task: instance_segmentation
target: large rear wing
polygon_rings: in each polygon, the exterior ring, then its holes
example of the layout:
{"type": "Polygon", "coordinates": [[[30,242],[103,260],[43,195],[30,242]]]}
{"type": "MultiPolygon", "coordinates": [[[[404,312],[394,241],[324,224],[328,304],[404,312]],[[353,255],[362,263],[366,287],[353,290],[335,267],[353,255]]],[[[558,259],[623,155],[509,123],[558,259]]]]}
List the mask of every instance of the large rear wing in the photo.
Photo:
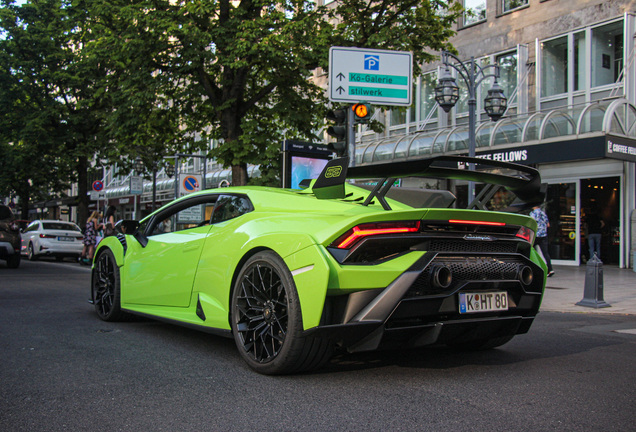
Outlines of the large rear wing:
{"type": "Polygon", "coordinates": [[[387,193],[397,178],[416,177],[442,179],[452,179],[485,183],[486,185],[467,208],[485,210],[485,206],[501,187],[513,192],[519,199],[530,205],[543,203],[545,193],[542,188],[540,174],[536,169],[520,164],[460,156],[440,156],[434,158],[348,168],[349,158],[345,157],[329,161],[312,187],[312,191],[318,199],[345,198],[344,182],[348,179],[378,179],[378,182],[363,204],[368,205],[376,198],[386,211],[391,209],[385,198],[387,193]],[[480,170],[468,170],[469,163],[477,164],[480,170]]]}

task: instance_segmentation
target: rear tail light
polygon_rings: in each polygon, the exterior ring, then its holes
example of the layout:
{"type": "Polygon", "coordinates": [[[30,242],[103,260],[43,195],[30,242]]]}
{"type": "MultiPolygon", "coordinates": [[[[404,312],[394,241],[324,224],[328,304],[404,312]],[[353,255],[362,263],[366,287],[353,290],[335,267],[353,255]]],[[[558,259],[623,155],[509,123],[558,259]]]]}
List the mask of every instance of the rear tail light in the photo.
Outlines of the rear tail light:
{"type": "Polygon", "coordinates": [[[49,239],[54,239],[57,237],[53,235],[41,234],[39,236],[40,238],[49,239]]]}
{"type": "Polygon", "coordinates": [[[399,221],[395,222],[384,222],[363,224],[356,226],[337,239],[334,243],[334,246],[340,249],[348,249],[361,239],[366,237],[391,234],[400,234],[418,232],[420,225],[420,221],[399,221]]]}
{"type": "Polygon", "coordinates": [[[530,229],[526,227],[521,227],[517,233],[516,236],[532,244],[533,242],[535,233],[530,229]]]}
{"type": "Polygon", "coordinates": [[[81,241],[85,238],[83,236],[79,236],[75,238],[79,241],[81,241]]]}

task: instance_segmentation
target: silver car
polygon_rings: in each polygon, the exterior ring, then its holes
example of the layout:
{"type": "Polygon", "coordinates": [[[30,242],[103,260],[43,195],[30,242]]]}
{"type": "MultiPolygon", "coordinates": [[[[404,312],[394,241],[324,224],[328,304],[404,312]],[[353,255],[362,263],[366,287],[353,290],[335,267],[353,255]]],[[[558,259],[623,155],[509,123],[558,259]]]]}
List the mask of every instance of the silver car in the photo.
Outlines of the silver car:
{"type": "Polygon", "coordinates": [[[29,224],[22,234],[22,253],[27,255],[28,259],[33,261],[43,256],[51,256],[60,261],[67,257],[78,258],[83,250],[83,234],[80,228],[75,223],[51,220],[35,220],[29,224]]]}

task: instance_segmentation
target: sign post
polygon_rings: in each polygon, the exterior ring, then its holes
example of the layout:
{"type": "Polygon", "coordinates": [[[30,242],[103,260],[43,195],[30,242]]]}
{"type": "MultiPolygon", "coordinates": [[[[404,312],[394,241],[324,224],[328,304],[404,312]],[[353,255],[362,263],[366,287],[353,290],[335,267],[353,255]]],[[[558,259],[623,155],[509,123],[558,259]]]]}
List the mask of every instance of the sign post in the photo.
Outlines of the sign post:
{"type": "Polygon", "coordinates": [[[396,106],[410,106],[412,102],[412,87],[413,77],[412,56],[411,52],[342,47],[330,47],[329,76],[329,99],[333,102],[353,103],[365,101],[372,104],[396,106]]]}

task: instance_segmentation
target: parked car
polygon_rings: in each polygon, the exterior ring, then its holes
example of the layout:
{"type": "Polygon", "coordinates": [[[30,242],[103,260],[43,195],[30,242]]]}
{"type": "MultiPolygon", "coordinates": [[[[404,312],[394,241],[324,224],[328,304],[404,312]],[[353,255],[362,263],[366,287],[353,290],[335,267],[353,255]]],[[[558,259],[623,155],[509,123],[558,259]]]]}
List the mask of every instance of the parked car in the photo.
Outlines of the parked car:
{"type": "Polygon", "coordinates": [[[81,229],[75,223],[51,220],[35,220],[29,224],[22,234],[22,253],[26,255],[29,260],[33,261],[43,256],[51,256],[60,261],[67,257],[78,258],[82,252],[83,246],[83,235],[81,229]]]}
{"type": "Polygon", "coordinates": [[[121,321],[133,313],[233,338],[244,361],[259,374],[280,374],[312,370],[324,364],[337,346],[350,352],[441,345],[467,350],[495,348],[528,331],[539,309],[546,280],[546,266],[532,246],[537,225],[529,216],[482,210],[499,189],[486,185],[468,209],[430,208],[419,189],[395,188],[396,196],[389,193],[397,177],[414,176],[498,183],[529,204],[543,200],[539,174],[535,169],[515,164],[464,157],[441,157],[427,160],[348,168],[348,158],[329,161],[317,179],[301,183],[305,190],[252,187],[231,187],[207,190],[175,200],[140,221],[122,221],[117,224],[120,234],[102,239],[95,254],[90,297],[100,320],[121,321]],[[496,173],[461,169],[458,162],[494,166],[496,173]],[[369,191],[344,180],[381,178],[369,191]]]}
{"type": "Polygon", "coordinates": [[[18,268],[20,264],[20,253],[21,237],[18,223],[16,222],[12,211],[10,207],[0,204],[0,259],[5,260],[9,268],[18,268]]]}

